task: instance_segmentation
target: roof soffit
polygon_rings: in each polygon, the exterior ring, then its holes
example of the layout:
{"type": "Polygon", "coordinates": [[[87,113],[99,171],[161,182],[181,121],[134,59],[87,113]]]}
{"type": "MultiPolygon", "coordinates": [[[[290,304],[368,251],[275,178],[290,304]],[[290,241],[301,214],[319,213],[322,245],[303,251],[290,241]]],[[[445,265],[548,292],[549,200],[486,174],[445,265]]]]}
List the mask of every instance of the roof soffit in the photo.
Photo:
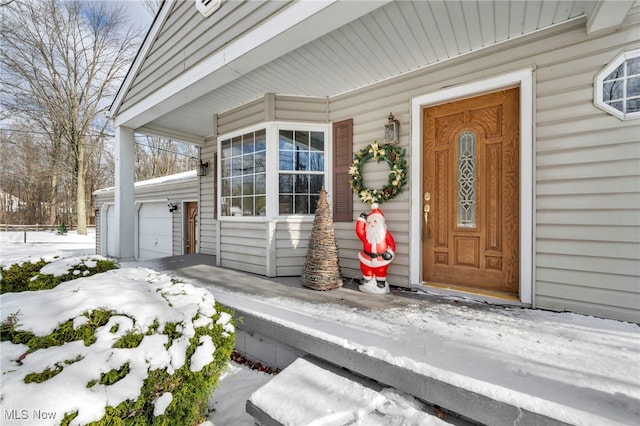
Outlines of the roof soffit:
{"type": "MultiPolygon", "coordinates": [[[[321,2],[293,2],[291,5],[220,50],[141,101],[125,110],[120,110],[122,98],[116,100],[112,109],[115,126],[123,125],[135,129],[181,106],[198,98],[203,94],[222,86],[283,55],[313,40],[386,4],[391,0],[361,1],[343,1],[332,0],[321,2]]],[[[119,92],[127,93],[123,86],[119,92]]],[[[158,23],[157,33],[162,24],[158,23]]],[[[171,8],[166,4],[165,11],[171,8]]],[[[142,62],[135,64],[139,68],[142,62]]],[[[125,83],[131,84],[132,79],[125,83]]]]}

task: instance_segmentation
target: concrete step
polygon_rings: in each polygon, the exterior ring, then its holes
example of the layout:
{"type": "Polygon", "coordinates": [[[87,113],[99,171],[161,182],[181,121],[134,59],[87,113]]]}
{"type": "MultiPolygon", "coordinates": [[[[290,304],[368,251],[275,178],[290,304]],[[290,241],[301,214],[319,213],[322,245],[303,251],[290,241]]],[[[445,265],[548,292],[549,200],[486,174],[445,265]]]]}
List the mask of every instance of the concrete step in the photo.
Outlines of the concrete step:
{"type": "MultiPolygon", "coordinates": [[[[356,423],[361,424],[432,424],[436,418],[446,416],[443,412],[427,412],[428,407],[415,399],[383,386],[378,383],[312,357],[299,358],[263,386],[252,394],[246,405],[246,411],[253,416],[257,424],[263,426],[320,425],[344,426],[356,423]]],[[[469,425],[458,420],[454,425],[469,425]]]]}
{"type": "MultiPolygon", "coordinates": [[[[294,362],[299,357],[310,356],[327,365],[333,365],[348,371],[350,375],[364,377],[370,383],[374,382],[380,386],[392,388],[412,396],[437,410],[447,413],[449,422],[462,425],[479,424],[495,426],[518,425],[546,426],[567,424],[504,402],[494,400],[488,397],[418,373],[410,369],[392,364],[363,352],[358,352],[324,339],[320,336],[306,333],[270,320],[262,316],[236,308],[236,316],[243,319],[237,326],[236,349],[250,358],[283,369],[294,362]]],[[[263,426],[276,425],[280,423],[271,423],[265,416],[263,426]]]]}

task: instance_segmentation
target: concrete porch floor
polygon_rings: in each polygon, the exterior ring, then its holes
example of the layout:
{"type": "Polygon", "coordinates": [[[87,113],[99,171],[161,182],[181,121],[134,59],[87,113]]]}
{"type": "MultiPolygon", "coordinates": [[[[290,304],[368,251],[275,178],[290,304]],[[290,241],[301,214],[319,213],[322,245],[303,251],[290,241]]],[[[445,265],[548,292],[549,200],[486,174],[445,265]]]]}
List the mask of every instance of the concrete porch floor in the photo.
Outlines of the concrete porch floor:
{"type": "MultiPolygon", "coordinates": [[[[389,326],[389,333],[381,332],[385,326],[375,319],[379,316],[389,319],[395,312],[400,316],[408,310],[429,313],[454,311],[461,308],[468,312],[481,312],[485,315],[495,315],[500,322],[501,310],[521,308],[503,308],[481,303],[466,302],[400,290],[384,296],[367,295],[358,291],[355,284],[347,283],[343,288],[321,292],[302,287],[297,277],[269,278],[214,266],[216,258],[205,255],[186,255],[153,260],[154,269],[175,274],[210,290],[218,301],[234,309],[237,317],[243,320],[237,323],[240,351],[251,352],[251,343],[242,341],[246,335],[273,346],[273,361],[281,368],[294,361],[296,357],[309,355],[406,393],[476,423],[490,425],[624,424],[640,424],[640,340],[617,352],[608,350],[603,356],[603,362],[628,364],[630,380],[622,384],[617,377],[603,378],[600,372],[564,372],[558,376],[523,373],[530,361],[507,355],[498,347],[493,351],[448,340],[430,333],[428,328],[416,326],[400,317],[389,326]],[[314,307],[332,305],[345,316],[330,317],[319,315],[314,307]],[[599,383],[605,380],[613,387],[619,386],[619,392],[608,393],[588,386],[589,380],[599,383]],[[563,415],[556,417],[548,415],[549,410],[537,406],[544,406],[563,415]],[[376,353],[377,348],[389,348],[385,354],[376,353]],[[519,402],[528,398],[531,403],[524,407],[519,402]],[[357,321],[371,321],[372,328],[357,321]],[[279,345],[287,349],[279,353],[279,345]],[[449,380],[450,376],[465,379],[449,380]],[[292,309],[298,302],[300,309],[292,309]]],[[[567,356],[549,347],[548,356],[539,363],[554,366],[554,356],[567,356]]],[[[606,332],[608,325],[599,326],[594,318],[593,334],[606,332]]],[[[526,348],[525,340],[532,337],[522,334],[522,347],[526,348]]],[[[640,336],[632,331],[632,338],[640,336]]]]}

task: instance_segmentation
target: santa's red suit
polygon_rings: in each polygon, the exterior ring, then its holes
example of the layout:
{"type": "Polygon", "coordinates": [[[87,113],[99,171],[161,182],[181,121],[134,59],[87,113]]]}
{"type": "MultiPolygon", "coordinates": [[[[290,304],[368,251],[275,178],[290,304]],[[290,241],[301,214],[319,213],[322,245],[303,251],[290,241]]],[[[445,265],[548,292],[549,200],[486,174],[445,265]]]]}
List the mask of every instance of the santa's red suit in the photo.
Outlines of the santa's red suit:
{"type": "Polygon", "coordinates": [[[363,214],[357,219],[356,226],[356,234],[363,244],[363,249],[359,253],[360,267],[365,281],[370,281],[374,279],[385,284],[388,289],[388,284],[386,284],[386,278],[388,266],[395,255],[396,246],[392,234],[387,230],[384,217],[378,206],[374,203],[369,214],[363,214]]]}

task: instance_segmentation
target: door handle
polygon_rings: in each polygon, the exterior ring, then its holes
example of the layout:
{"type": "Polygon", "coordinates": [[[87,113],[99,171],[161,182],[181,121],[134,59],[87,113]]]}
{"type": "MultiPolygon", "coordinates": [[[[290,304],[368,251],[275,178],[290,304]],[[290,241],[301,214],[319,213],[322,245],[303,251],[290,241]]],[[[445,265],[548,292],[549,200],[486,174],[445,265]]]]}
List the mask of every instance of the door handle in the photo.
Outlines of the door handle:
{"type": "Polygon", "coordinates": [[[428,215],[430,211],[430,205],[427,203],[429,202],[431,197],[429,192],[425,192],[424,196],[424,200],[425,202],[423,210],[424,214],[425,230],[426,231],[428,223],[428,215]]]}

